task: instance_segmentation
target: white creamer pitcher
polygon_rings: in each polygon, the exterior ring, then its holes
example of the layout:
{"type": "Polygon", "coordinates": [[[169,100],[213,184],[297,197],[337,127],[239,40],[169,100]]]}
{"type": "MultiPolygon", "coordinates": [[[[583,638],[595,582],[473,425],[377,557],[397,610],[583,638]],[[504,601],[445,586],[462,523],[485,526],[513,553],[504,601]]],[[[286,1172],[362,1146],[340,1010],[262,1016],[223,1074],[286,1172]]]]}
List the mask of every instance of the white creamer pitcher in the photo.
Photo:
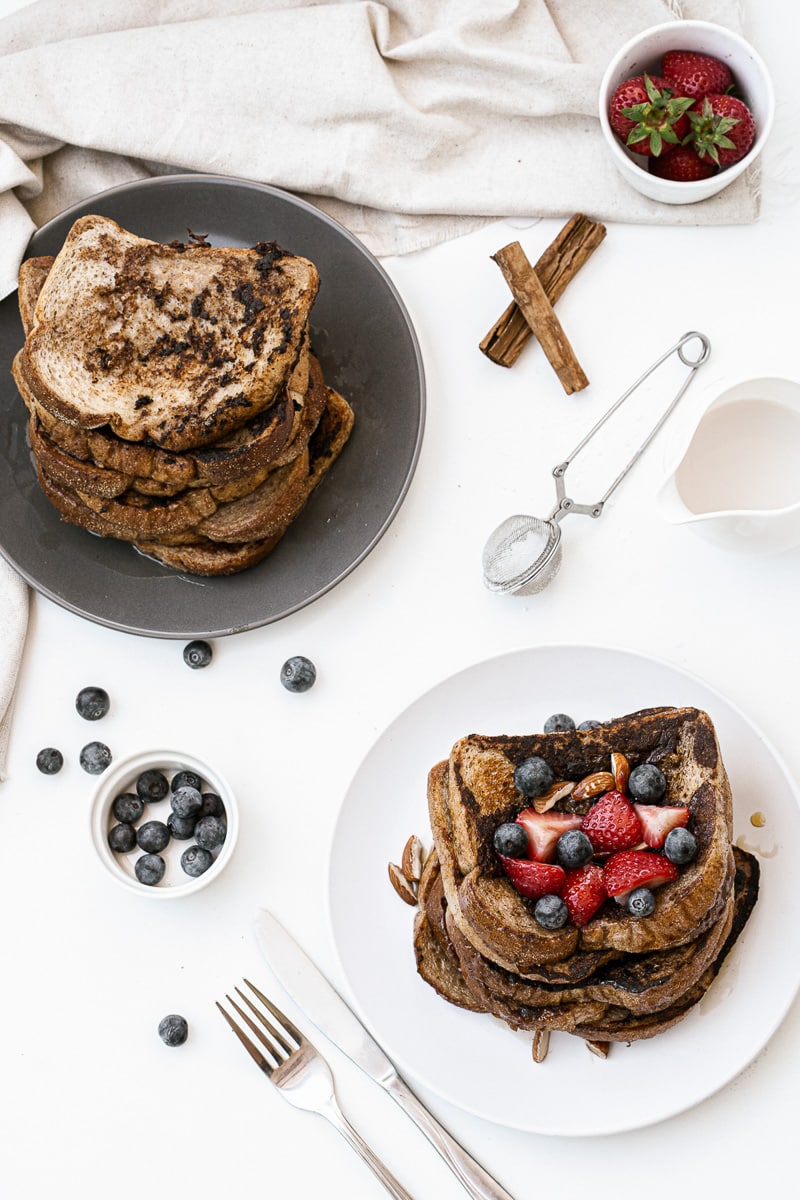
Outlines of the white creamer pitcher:
{"type": "Polygon", "coordinates": [[[784,551],[800,543],[800,383],[785,378],[767,377],[747,380],[730,387],[709,404],[694,429],[676,465],[659,490],[656,501],[662,517],[674,525],[687,525],[702,537],[725,548],[753,553],[784,551]]]}

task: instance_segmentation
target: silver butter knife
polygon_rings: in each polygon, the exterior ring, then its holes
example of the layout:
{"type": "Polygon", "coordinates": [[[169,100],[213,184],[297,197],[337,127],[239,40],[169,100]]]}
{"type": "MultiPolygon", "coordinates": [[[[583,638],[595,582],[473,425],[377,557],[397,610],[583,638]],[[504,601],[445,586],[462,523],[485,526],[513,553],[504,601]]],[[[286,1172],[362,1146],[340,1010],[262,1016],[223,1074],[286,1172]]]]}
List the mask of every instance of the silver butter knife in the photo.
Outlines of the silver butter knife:
{"type": "Polygon", "coordinates": [[[389,1058],[364,1027],[342,998],[293,938],[269,911],[260,909],[255,920],[255,930],[260,949],[277,979],[307,1017],[342,1051],[368,1075],[387,1091],[431,1142],[474,1200],[512,1200],[512,1198],[440,1124],[408,1087],[389,1058]]]}

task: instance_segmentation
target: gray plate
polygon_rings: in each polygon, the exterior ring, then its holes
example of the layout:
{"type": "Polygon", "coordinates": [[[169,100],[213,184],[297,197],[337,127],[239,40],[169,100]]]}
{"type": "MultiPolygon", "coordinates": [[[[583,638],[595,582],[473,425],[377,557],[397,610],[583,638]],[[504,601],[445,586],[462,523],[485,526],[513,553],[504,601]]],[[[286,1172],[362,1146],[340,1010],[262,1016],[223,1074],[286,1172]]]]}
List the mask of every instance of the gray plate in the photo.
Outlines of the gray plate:
{"type": "Polygon", "coordinates": [[[271,187],[241,180],[199,175],[164,176],[114,188],[67,210],[36,231],[27,255],[56,254],[75,218],[92,211],[109,216],[136,234],[160,241],[188,240],[188,231],[207,235],[214,245],[249,245],[273,239],[289,251],[312,259],[323,281],[311,318],[312,342],[328,383],[349,399],[357,419],[345,451],[272,554],[259,565],[229,578],[202,579],[171,570],[142,556],[126,543],[98,537],[63,522],[38,488],[26,436],[26,411],[10,376],[10,363],[23,338],[15,294],[0,303],[0,551],[31,585],[58,604],[93,621],[128,632],[163,637],[214,637],[261,626],[302,608],[332,588],[366,557],[390,525],[409,487],[419,456],[425,417],[425,381],[419,345],[405,307],[381,265],[349,232],[310,204],[271,187]]]}

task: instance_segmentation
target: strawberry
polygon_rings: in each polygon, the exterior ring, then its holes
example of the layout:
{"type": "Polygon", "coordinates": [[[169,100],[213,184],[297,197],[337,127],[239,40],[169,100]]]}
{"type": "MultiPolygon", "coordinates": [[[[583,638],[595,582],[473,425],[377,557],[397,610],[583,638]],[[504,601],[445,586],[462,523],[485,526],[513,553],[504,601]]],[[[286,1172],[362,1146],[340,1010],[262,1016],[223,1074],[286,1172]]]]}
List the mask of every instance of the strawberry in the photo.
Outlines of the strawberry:
{"type": "Polygon", "coordinates": [[[673,828],[686,826],[690,815],[688,807],[675,805],[651,805],[634,803],[633,807],[640,821],[643,839],[647,846],[653,848],[659,848],[663,845],[667,835],[673,828]]]}
{"type": "Polygon", "coordinates": [[[676,97],[663,78],[644,75],[629,78],[618,86],[610,99],[608,117],[611,128],[631,151],[648,156],[659,156],[667,153],[684,138],[690,128],[686,112],[692,105],[692,97],[676,97]]]}
{"type": "Polygon", "coordinates": [[[621,792],[613,790],[606,793],[591,807],[582,820],[581,829],[588,835],[596,853],[602,853],[625,850],[642,842],[642,831],[639,819],[632,805],[621,792]]]}
{"type": "Polygon", "coordinates": [[[721,167],[727,167],[738,161],[748,153],[755,139],[755,125],[752,114],[745,104],[734,96],[721,94],[709,94],[693,104],[688,114],[691,128],[690,133],[691,144],[702,161],[709,160],[721,167]]]}
{"type": "Polygon", "coordinates": [[[539,814],[532,806],[522,810],[517,817],[517,822],[525,828],[528,836],[528,855],[530,859],[540,862],[551,862],[555,856],[556,845],[560,836],[566,831],[580,827],[582,819],[578,814],[561,813],[551,810],[539,814]]]}
{"type": "Polygon", "coordinates": [[[567,906],[570,919],[577,927],[584,927],[608,896],[603,881],[603,870],[596,864],[590,863],[582,867],[568,872],[561,894],[567,906]]]}
{"type": "Polygon", "coordinates": [[[561,866],[508,857],[500,854],[499,858],[503,868],[515,889],[524,896],[531,899],[536,899],[549,894],[559,894],[565,882],[566,874],[561,866]]]}
{"type": "Polygon", "coordinates": [[[675,865],[661,855],[649,850],[627,850],[613,855],[608,859],[602,872],[603,884],[608,895],[622,903],[633,889],[644,886],[653,889],[678,877],[678,871],[675,865]]]}
{"type": "Polygon", "coordinates": [[[649,172],[663,179],[681,182],[690,182],[709,178],[716,174],[718,169],[715,163],[709,159],[701,159],[690,145],[677,146],[668,155],[649,159],[649,172]]]}
{"type": "Polygon", "coordinates": [[[709,93],[725,93],[734,85],[733,76],[728,66],[714,56],[694,51],[684,50],[671,50],[664,54],[661,66],[661,75],[678,96],[700,99],[709,93]]]}

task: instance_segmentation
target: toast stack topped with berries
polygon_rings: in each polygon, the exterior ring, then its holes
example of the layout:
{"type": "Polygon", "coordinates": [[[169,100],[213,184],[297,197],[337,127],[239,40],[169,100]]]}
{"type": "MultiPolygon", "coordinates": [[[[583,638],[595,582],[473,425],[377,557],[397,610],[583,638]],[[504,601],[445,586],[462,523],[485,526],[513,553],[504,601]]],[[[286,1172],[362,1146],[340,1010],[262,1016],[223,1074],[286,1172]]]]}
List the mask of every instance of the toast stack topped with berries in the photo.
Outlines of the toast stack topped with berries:
{"type": "Polygon", "coordinates": [[[418,971],[438,992],[453,1003],[500,1017],[514,1028],[575,1033],[591,1041],[631,1041],[654,1035],[680,1020],[703,995],[749,916],[758,891],[758,865],[753,857],[732,847],[731,793],[714,727],[707,714],[695,708],[661,708],[642,711],[589,728],[514,737],[470,735],[455,744],[448,759],[433,766],[428,779],[428,804],[434,844],[420,883],[414,940],[418,971]]]}

